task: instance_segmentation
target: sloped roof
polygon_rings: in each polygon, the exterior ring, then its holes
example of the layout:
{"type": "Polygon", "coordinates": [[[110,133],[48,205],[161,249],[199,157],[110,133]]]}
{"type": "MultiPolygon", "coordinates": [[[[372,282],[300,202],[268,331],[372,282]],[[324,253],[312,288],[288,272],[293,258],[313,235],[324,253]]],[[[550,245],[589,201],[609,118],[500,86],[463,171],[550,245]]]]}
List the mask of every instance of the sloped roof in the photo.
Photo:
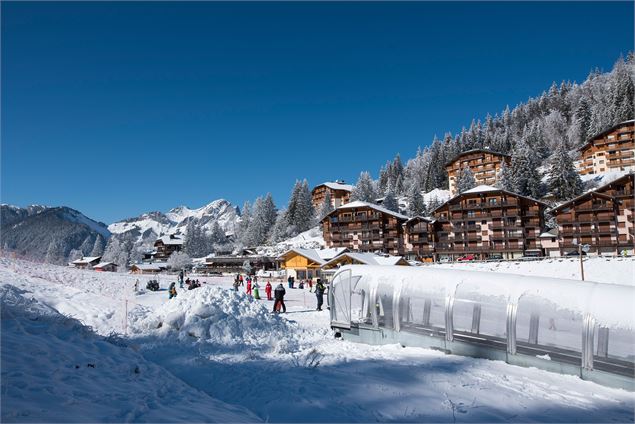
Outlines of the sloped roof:
{"type": "Polygon", "coordinates": [[[339,255],[348,250],[347,248],[312,249],[297,248],[293,248],[279,256],[282,258],[291,253],[295,253],[304,257],[312,261],[321,265],[334,258],[339,255]]]}
{"type": "Polygon", "coordinates": [[[180,236],[163,236],[156,240],[161,242],[165,245],[181,245],[185,242],[184,241],[180,236]]]}
{"type": "Polygon", "coordinates": [[[630,120],[624,121],[613,126],[595,135],[587,140],[578,150],[579,151],[585,150],[589,145],[591,145],[596,138],[602,137],[608,133],[612,132],[613,131],[622,126],[634,123],[635,119],[630,120]]]}
{"type": "Polygon", "coordinates": [[[545,202],[525,196],[506,190],[490,186],[485,185],[481,185],[466,191],[462,193],[457,194],[430,212],[435,214],[435,212],[449,203],[457,199],[466,194],[472,194],[490,192],[499,192],[529,200],[529,201],[538,203],[544,206],[548,206],[545,202]]]}
{"type": "Polygon", "coordinates": [[[93,266],[93,268],[101,268],[105,267],[109,265],[117,265],[112,262],[101,262],[93,266]]]}
{"type": "Polygon", "coordinates": [[[390,210],[379,205],[373,203],[361,201],[352,201],[354,202],[347,203],[339,207],[327,215],[328,216],[335,212],[339,210],[359,208],[363,207],[367,207],[381,212],[387,214],[394,216],[401,219],[407,220],[409,218],[406,216],[390,210]]]}
{"type": "Polygon", "coordinates": [[[393,256],[389,255],[385,256],[364,252],[346,252],[335,257],[323,264],[323,267],[336,264],[337,262],[346,257],[365,265],[377,265],[386,266],[395,265],[404,259],[402,256],[393,256]]]}
{"type": "Polygon", "coordinates": [[[88,264],[92,262],[99,261],[101,258],[101,256],[96,256],[98,257],[83,257],[80,259],[76,260],[71,263],[75,264],[88,264]]]}
{"type": "Polygon", "coordinates": [[[353,185],[345,184],[337,182],[326,182],[321,184],[320,184],[313,188],[312,192],[313,191],[317,188],[323,186],[325,186],[334,190],[337,190],[352,191],[354,187],[353,185]]]}
{"type": "Polygon", "coordinates": [[[479,185],[475,187],[466,191],[462,194],[471,193],[489,192],[492,191],[497,191],[501,190],[497,188],[492,186],[486,185],[479,185]]]}
{"type": "Polygon", "coordinates": [[[612,196],[597,192],[598,191],[590,191],[583,194],[550,209],[550,212],[554,212],[570,205],[571,204],[588,197],[599,197],[607,200],[611,200],[618,203],[622,203],[619,200],[612,196]]]}
{"type": "Polygon", "coordinates": [[[434,218],[421,216],[415,216],[410,218],[403,224],[407,224],[415,220],[423,220],[428,222],[429,223],[434,223],[436,220],[434,218]]]}
{"type": "Polygon", "coordinates": [[[133,264],[132,267],[135,267],[141,270],[160,270],[165,269],[169,266],[165,263],[152,263],[150,264],[133,264]]]}
{"type": "Polygon", "coordinates": [[[500,156],[508,157],[512,157],[508,154],[507,154],[500,152],[495,151],[488,149],[472,149],[460,153],[458,154],[445,164],[446,167],[458,160],[461,157],[468,154],[475,153],[479,152],[492,154],[500,156]]]}

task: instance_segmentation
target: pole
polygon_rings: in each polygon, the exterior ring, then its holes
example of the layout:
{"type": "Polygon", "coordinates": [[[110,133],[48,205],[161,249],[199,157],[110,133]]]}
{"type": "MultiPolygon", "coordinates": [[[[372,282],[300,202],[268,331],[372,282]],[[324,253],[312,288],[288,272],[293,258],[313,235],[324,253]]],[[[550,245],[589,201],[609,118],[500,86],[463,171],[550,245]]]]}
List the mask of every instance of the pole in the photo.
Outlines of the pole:
{"type": "Polygon", "coordinates": [[[125,309],[124,326],[124,335],[127,335],[127,323],[128,313],[128,309],[127,304],[128,306],[128,301],[126,298],[125,303],[125,309]]]}
{"type": "Polygon", "coordinates": [[[580,260],[581,279],[583,281],[585,280],[584,276],[583,261],[582,248],[582,244],[580,244],[578,245],[578,249],[580,260]]]}

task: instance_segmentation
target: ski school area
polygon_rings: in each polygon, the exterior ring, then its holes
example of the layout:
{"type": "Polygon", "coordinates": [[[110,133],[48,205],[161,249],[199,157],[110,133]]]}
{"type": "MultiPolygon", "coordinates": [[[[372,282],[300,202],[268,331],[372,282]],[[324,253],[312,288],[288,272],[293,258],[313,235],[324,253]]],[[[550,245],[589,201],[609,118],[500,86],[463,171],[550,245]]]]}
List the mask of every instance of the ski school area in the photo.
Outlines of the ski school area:
{"type": "MultiPolygon", "coordinates": [[[[525,422],[529,421],[568,422],[634,422],[635,393],[583,380],[577,376],[509,364],[501,360],[480,359],[396,343],[373,345],[335,337],[330,309],[317,312],[317,297],[307,288],[285,288],[286,313],[272,314],[273,304],[264,293],[266,279],[258,278],[261,300],[247,294],[243,285],[234,290],[234,277],[187,276],[199,280],[202,286],[191,290],[180,287],[176,276],[102,273],[0,257],[0,297],[2,304],[2,355],[1,418],[3,422],[128,422],[132,421],[243,422],[525,422]],[[149,280],[157,280],[159,291],[144,290],[149,280]],[[168,289],[173,281],[176,295],[171,298],[168,289]]],[[[607,284],[617,274],[622,275],[619,284],[629,284],[623,275],[633,271],[632,262],[588,261],[588,279],[607,284]]],[[[525,271],[532,263],[498,269],[493,264],[472,264],[486,272],[497,272],[497,282],[525,271]]],[[[561,278],[575,278],[577,262],[571,261],[570,267],[553,264],[565,274],[561,278]]],[[[539,277],[551,267],[539,263],[528,275],[539,277]]],[[[454,272],[448,264],[439,274],[470,273],[468,266],[454,272]]],[[[434,267],[425,267],[426,278],[436,280],[434,267]]],[[[387,308],[372,315],[382,324],[387,308]]],[[[415,267],[400,271],[413,276],[419,272],[415,267]]],[[[382,267],[383,278],[390,278],[388,267],[382,267]]],[[[567,329],[559,324],[552,331],[567,329]]]]}

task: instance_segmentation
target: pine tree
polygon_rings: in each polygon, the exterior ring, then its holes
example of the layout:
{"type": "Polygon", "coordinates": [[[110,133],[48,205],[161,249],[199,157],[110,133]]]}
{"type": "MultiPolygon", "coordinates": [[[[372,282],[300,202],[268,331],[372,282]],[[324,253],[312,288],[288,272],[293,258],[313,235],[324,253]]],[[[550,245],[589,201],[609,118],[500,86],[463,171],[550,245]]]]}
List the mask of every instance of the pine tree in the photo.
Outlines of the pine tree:
{"type": "Polygon", "coordinates": [[[457,179],[456,185],[458,193],[462,193],[466,191],[475,187],[476,185],[476,181],[469,167],[463,167],[460,172],[457,179]]]}
{"type": "Polygon", "coordinates": [[[319,210],[317,218],[319,220],[323,219],[324,217],[334,210],[330,193],[330,191],[327,191],[323,202],[319,210]]]}
{"type": "Polygon", "coordinates": [[[105,243],[105,242],[101,234],[98,234],[96,238],[95,239],[94,245],[90,253],[90,257],[95,257],[102,256],[104,251],[105,243]]]}
{"type": "Polygon", "coordinates": [[[511,173],[511,181],[512,191],[521,195],[537,198],[541,197],[542,193],[542,185],[540,175],[537,169],[539,164],[537,159],[537,155],[533,152],[527,144],[524,138],[521,139],[512,152],[511,173]]]}
{"type": "Polygon", "coordinates": [[[392,189],[389,189],[388,193],[386,195],[383,200],[382,205],[385,208],[394,212],[399,212],[399,205],[393,193],[392,189]]]}
{"type": "Polygon", "coordinates": [[[408,213],[410,217],[419,216],[423,216],[426,212],[426,208],[425,203],[420,191],[416,186],[412,186],[409,195],[408,213]]]}
{"type": "Polygon", "coordinates": [[[579,140],[578,140],[580,144],[585,143],[591,136],[590,130],[591,128],[591,109],[589,104],[586,98],[582,98],[579,104],[575,114],[576,124],[578,127],[579,140]]]}
{"type": "Polygon", "coordinates": [[[500,170],[496,176],[496,180],[495,187],[505,190],[513,192],[515,188],[513,184],[513,178],[511,174],[512,171],[510,165],[509,167],[505,161],[502,161],[500,170]]]}
{"type": "Polygon", "coordinates": [[[290,237],[290,227],[288,219],[287,210],[278,213],[276,219],[275,223],[271,232],[270,239],[271,243],[276,243],[284,240],[290,237]]]}
{"type": "Polygon", "coordinates": [[[377,197],[374,186],[374,183],[369,173],[365,171],[361,173],[357,182],[351,193],[351,200],[355,200],[367,202],[375,203],[377,197]]]}
{"type": "Polygon", "coordinates": [[[555,153],[550,160],[548,175],[548,187],[551,193],[559,200],[568,200],[582,193],[583,187],[582,182],[575,168],[566,146],[562,145],[555,153]]]}
{"type": "Polygon", "coordinates": [[[212,250],[212,245],[211,241],[201,226],[197,224],[193,219],[187,225],[185,239],[183,245],[183,250],[188,256],[197,258],[207,256],[212,250]]]}
{"type": "Polygon", "coordinates": [[[209,238],[213,246],[225,245],[227,242],[227,237],[225,233],[220,226],[216,220],[212,225],[211,232],[209,238]]]}
{"type": "Polygon", "coordinates": [[[190,257],[184,252],[173,252],[170,256],[167,261],[167,265],[174,270],[178,270],[190,267],[192,265],[192,261],[190,257]]]}

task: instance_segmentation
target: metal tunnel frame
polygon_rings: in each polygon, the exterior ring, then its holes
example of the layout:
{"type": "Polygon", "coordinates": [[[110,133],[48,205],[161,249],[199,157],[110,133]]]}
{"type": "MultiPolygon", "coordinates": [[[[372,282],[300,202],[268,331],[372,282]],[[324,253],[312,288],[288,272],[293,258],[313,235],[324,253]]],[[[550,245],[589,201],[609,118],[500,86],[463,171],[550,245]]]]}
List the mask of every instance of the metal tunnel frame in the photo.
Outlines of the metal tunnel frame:
{"type": "Polygon", "coordinates": [[[581,307],[562,306],[551,300],[544,290],[527,291],[508,280],[518,280],[518,276],[477,272],[468,276],[465,271],[443,270],[440,280],[450,282],[442,284],[435,280],[436,272],[395,271],[379,277],[373,273],[373,267],[346,266],[334,276],[329,292],[331,311],[331,327],[346,340],[370,344],[394,344],[435,349],[452,354],[503,361],[518,366],[533,367],[564,374],[571,374],[603,385],[635,391],[635,349],[627,346],[635,340],[635,324],[632,319],[626,324],[601,324],[596,307],[584,312],[585,305],[617,298],[623,303],[614,307],[630,307],[631,317],[635,306],[635,287],[579,282],[574,287],[570,280],[532,278],[522,283],[526,285],[532,283],[541,287],[562,282],[567,290],[580,290],[581,307]],[[497,295],[497,290],[508,291],[497,295]]]}

